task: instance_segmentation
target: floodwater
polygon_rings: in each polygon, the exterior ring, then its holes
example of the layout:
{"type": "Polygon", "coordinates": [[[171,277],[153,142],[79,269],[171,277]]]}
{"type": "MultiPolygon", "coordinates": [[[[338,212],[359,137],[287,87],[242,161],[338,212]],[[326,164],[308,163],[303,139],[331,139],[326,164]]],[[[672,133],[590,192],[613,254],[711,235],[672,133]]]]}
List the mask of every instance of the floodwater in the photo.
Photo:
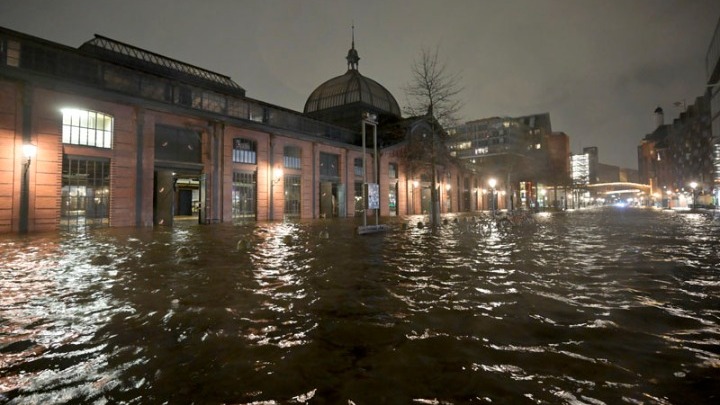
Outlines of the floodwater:
{"type": "Polygon", "coordinates": [[[389,233],[358,236],[354,231],[356,220],[319,220],[311,222],[200,226],[189,222],[170,229],[106,229],[85,233],[0,236],[0,403],[19,404],[85,403],[106,404],[286,404],[461,404],[466,403],[655,404],[720,403],[720,221],[711,213],[683,213],[645,209],[603,208],[535,215],[536,223],[482,234],[468,217],[450,220],[435,233],[415,225],[423,217],[393,218],[389,233]]]}

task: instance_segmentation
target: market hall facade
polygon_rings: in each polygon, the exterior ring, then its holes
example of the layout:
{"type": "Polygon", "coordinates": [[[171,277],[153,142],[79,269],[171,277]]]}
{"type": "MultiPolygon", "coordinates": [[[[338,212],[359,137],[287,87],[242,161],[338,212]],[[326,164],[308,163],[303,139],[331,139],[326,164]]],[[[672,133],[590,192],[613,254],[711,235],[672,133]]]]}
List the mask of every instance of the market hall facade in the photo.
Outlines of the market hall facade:
{"type": "MultiPolygon", "coordinates": [[[[348,72],[325,82],[312,92],[302,113],[246,97],[245,89],[226,76],[99,35],[76,49],[0,27],[0,233],[87,229],[92,227],[172,225],[179,217],[196,219],[202,223],[305,219],[369,215],[363,208],[363,183],[378,176],[381,216],[419,214],[430,212],[430,169],[408,164],[407,147],[414,140],[438,132],[431,117],[402,117],[396,100],[382,85],[360,74],[354,42],[347,56],[348,72]],[[375,164],[372,150],[362,148],[363,125],[368,134],[377,129],[379,158],[375,164]],[[363,116],[375,119],[368,124],[363,116]]],[[[450,163],[435,166],[441,212],[472,211],[480,208],[479,175],[450,163]]]]}

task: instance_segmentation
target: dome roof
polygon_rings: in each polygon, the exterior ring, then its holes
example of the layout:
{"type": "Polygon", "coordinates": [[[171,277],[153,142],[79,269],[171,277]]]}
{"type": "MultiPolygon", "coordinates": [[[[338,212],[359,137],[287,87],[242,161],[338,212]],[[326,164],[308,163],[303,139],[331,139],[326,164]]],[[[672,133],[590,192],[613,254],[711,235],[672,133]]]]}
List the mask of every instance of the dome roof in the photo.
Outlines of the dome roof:
{"type": "Polygon", "coordinates": [[[377,82],[362,75],[355,69],[349,69],[346,73],[324,82],[311,93],[304,107],[304,113],[311,113],[355,103],[364,103],[390,114],[400,116],[400,109],[396,100],[390,92],[377,82]]]}
{"type": "Polygon", "coordinates": [[[401,116],[399,105],[391,93],[377,82],[360,74],[358,68],[359,56],[354,47],[354,39],[353,37],[352,46],[347,55],[348,69],[346,73],[326,81],[316,88],[310,95],[305,104],[304,113],[315,113],[319,111],[337,108],[357,103],[363,103],[378,110],[374,112],[390,114],[398,117],[401,116]]]}

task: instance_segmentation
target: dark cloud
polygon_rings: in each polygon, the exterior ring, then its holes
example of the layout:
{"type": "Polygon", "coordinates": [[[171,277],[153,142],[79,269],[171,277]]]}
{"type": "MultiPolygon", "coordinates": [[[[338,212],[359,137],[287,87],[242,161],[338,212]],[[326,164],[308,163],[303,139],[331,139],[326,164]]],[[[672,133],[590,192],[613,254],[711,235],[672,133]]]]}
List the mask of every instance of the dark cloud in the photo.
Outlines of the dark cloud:
{"type": "Polygon", "coordinates": [[[715,0],[487,0],[352,1],[130,0],[112,2],[88,0],[42,1],[38,0],[0,1],[0,25],[67,45],[76,47],[97,33],[230,76],[248,90],[248,96],[300,111],[309,93],[323,81],[345,72],[345,55],[350,44],[350,25],[356,25],[356,45],[360,55],[360,71],[384,85],[403,103],[402,85],[407,82],[411,63],[422,47],[438,46],[451,71],[460,73],[463,79],[464,120],[500,115],[522,115],[549,111],[554,129],[568,133],[575,153],[585,146],[599,146],[602,162],[636,168],[636,148],[642,136],[652,131],[652,112],[658,104],[664,107],[669,121],[678,112],[672,104],[680,99],[689,104],[704,91],[705,72],[704,57],[720,13],[720,3],[715,0]]]}

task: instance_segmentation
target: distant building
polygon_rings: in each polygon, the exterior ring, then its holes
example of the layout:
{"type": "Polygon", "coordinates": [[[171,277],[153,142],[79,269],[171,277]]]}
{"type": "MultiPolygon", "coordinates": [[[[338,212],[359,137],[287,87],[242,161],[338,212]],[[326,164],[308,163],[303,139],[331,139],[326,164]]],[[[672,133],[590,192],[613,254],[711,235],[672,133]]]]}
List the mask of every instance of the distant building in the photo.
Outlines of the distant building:
{"type": "MultiPolygon", "coordinates": [[[[660,125],[651,133],[645,136],[638,147],[638,165],[640,182],[651,185],[656,198],[671,199],[678,193],[685,194],[690,193],[690,183],[697,183],[696,193],[699,199],[709,204],[711,201],[704,201],[709,197],[713,182],[713,153],[710,123],[710,110],[709,95],[707,94],[698,98],[670,124],[664,124],[664,120],[656,120],[660,125]]],[[[662,115],[662,108],[655,109],[656,117],[662,115]]]]}
{"type": "Polygon", "coordinates": [[[578,188],[584,187],[590,184],[589,178],[590,178],[589,170],[590,160],[590,156],[587,152],[582,154],[574,154],[570,156],[571,175],[573,187],[578,188]]]}
{"type": "Polygon", "coordinates": [[[597,173],[598,179],[597,183],[605,183],[620,182],[620,167],[606,164],[598,163],[597,168],[597,173]]]}
{"type": "Polygon", "coordinates": [[[637,169],[620,168],[619,175],[619,181],[621,182],[636,183],[640,183],[639,173],[637,169]]]}
{"type": "Polygon", "coordinates": [[[705,62],[706,66],[706,81],[711,100],[710,104],[712,108],[710,112],[713,160],[713,179],[712,183],[714,198],[714,203],[717,207],[720,202],[720,19],[719,19],[711,39],[707,53],[705,62]]]}
{"type": "Polygon", "coordinates": [[[615,182],[632,183],[639,183],[638,170],[634,169],[623,168],[618,166],[599,163],[598,166],[598,173],[599,179],[598,183],[611,183],[615,182]]]}
{"type": "Polygon", "coordinates": [[[567,190],[571,186],[570,167],[570,143],[569,136],[563,132],[553,132],[543,135],[543,150],[545,151],[547,171],[545,177],[545,182],[547,189],[549,205],[560,207],[564,206],[567,190]]]}
{"type": "Polygon", "coordinates": [[[594,184],[600,182],[599,173],[598,174],[599,168],[598,169],[599,161],[599,152],[598,147],[583,147],[583,153],[588,155],[588,180],[589,184],[594,184]]]}
{"type": "MultiPolygon", "coordinates": [[[[647,135],[642,139],[638,148],[638,166],[640,181],[642,183],[650,185],[653,192],[661,192],[667,189],[668,184],[672,184],[670,160],[667,140],[670,130],[670,126],[663,123],[655,128],[653,132],[647,135]]],[[[658,111],[656,108],[656,117],[658,111]]]]}
{"type": "Polygon", "coordinates": [[[500,186],[508,192],[508,203],[510,207],[529,207],[537,203],[541,189],[552,188],[555,193],[550,195],[551,201],[560,199],[557,189],[569,185],[569,139],[567,134],[561,132],[553,133],[549,113],[518,117],[493,117],[469,121],[448,131],[450,138],[448,146],[455,157],[468,161],[484,174],[486,183],[488,177],[497,177],[500,186]]]}
{"type": "Polygon", "coordinates": [[[713,181],[713,167],[712,140],[710,122],[710,100],[707,94],[696,98],[695,102],[691,105],[673,121],[667,141],[667,146],[671,164],[673,189],[688,189],[690,184],[695,181],[698,185],[697,192],[701,195],[711,192],[713,181]]]}

